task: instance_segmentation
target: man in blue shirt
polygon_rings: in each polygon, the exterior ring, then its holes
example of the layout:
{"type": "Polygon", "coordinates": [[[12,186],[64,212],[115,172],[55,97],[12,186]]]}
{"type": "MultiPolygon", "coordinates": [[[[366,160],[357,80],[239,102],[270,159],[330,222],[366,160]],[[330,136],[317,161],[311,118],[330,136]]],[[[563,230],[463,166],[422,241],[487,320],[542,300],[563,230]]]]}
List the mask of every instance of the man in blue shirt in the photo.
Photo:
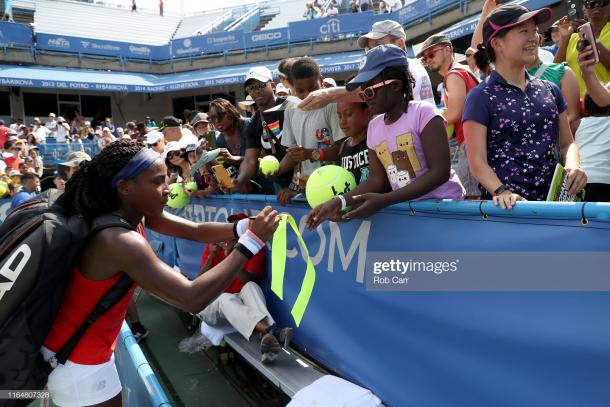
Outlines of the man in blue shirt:
{"type": "Polygon", "coordinates": [[[21,181],[22,187],[21,191],[16,194],[13,199],[11,203],[10,209],[13,209],[22,203],[27,201],[37,195],[40,191],[40,181],[39,177],[35,174],[30,173],[22,174],[21,181]]]}

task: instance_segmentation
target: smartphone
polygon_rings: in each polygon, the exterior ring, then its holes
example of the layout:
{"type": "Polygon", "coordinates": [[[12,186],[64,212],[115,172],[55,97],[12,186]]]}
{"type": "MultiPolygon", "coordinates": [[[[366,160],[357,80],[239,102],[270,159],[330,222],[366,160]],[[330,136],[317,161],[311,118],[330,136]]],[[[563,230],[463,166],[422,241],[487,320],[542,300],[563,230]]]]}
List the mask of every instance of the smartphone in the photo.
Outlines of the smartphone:
{"type": "Polygon", "coordinates": [[[578,32],[580,39],[577,45],[577,50],[580,52],[589,45],[591,45],[593,50],[596,65],[599,61],[599,55],[594,34],[593,35],[592,27],[590,22],[584,24],[578,28],[578,32]]]}
{"type": "Polygon", "coordinates": [[[234,186],[234,182],[226,169],[223,165],[215,165],[211,167],[213,171],[219,184],[227,188],[231,188],[234,186]]]}
{"type": "Polygon", "coordinates": [[[216,133],[215,131],[211,131],[200,137],[208,142],[207,143],[206,150],[211,151],[211,150],[215,150],[217,148],[216,139],[216,133]]]}
{"type": "Polygon", "coordinates": [[[583,12],[583,6],[581,0],[566,0],[567,13],[568,21],[582,20],[584,19],[583,12]]]}

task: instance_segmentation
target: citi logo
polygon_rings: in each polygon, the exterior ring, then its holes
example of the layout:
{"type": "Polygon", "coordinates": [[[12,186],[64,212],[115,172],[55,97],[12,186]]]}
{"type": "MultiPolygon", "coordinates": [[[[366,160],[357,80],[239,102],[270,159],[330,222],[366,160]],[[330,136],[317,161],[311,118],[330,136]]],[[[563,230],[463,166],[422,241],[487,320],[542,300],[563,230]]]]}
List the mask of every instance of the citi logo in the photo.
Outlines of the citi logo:
{"type": "Polygon", "coordinates": [[[9,281],[0,283],[0,298],[1,300],[5,293],[9,292],[30,258],[32,253],[30,248],[27,244],[23,244],[15,250],[0,268],[0,276],[4,277],[9,281]]]}
{"type": "Polygon", "coordinates": [[[271,40],[280,39],[282,38],[282,33],[278,31],[274,32],[257,34],[252,35],[251,39],[255,42],[262,41],[267,41],[271,40]]]}
{"type": "Polygon", "coordinates": [[[320,33],[325,35],[330,34],[340,33],[340,20],[336,19],[331,19],[326,22],[326,24],[320,26],[320,33]]]}

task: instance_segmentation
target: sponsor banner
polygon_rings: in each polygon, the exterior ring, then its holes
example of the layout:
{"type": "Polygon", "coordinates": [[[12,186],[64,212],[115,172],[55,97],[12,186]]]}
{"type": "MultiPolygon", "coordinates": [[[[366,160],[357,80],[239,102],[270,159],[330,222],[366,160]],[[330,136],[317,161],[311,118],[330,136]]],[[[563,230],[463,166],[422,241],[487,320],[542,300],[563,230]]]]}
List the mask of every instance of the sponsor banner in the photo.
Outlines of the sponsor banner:
{"type": "Polygon", "coordinates": [[[210,53],[217,53],[229,50],[241,49],[244,48],[244,34],[243,30],[235,30],[235,31],[215,33],[207,35],[195,36],[171,41],[171,55],[175,58],[190,56],[195,56],[210,53]]]}
{"type": "Polygon", "coordinates": [[[36,48],[40,49],[64,52],[99,55],[128,58],[133,59],[146,59],[157,60],[169,58],[169,45],[157,46],[145,45],[121,42],[100,40],[40,33],[36,34],[36,48]]]}
{"type": "Polygon", "coordinates": [[[255,32],[245,33],[245,46],[250,48],[259,47],[263,47],[269,45],[279,44],[284,43],[288,43],[289,39],[289,33],[288,28],[279,28],[279,29],[259,31],[255,32]]]}
{"type": "Polygon", "coordinates": [[[33,46],[33,41],[32,30],[30,26],[26,24],[4,22],[0,22],[0,46],[22,45],[23,46],[33,46]]]}
{"type": "Polygon", "coordinates": [[[340,15],[335,17],[331,17],[312,20],[291,22],[287,25],[290,33],[290,41],[295,42],[313,39],[333,38],[350,33],[365,33],[369,31],[373,23],[382,19],[391,18],[391,14],[376,15],[370,12],[359,13],[340,15]]]}

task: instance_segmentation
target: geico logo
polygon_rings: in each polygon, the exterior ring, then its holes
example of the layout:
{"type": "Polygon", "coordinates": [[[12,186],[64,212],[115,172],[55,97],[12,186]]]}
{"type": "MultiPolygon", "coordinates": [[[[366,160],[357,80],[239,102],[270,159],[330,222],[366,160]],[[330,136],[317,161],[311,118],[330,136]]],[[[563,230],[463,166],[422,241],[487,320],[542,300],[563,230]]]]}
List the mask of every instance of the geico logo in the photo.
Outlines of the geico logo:
{"type": "Polygon", "coordinates": [[[252,41],[263,41],[268,40],[279,39],[283,36],[281,32],[272,32],[270,33],[256,34],[252,36],[252,41]]]}
{"type": "Polygon", "coordinates": [[[336,19],[331,19],[325,24],[320,26],[320,33],[322,34],[326,34],[339,33],[340,31],[340,20],[336,19]]]}
{"type": "Polygon", "coordinates": [[[10,280],[7,282],[0,283],[0,300],[4,294],[10,290],[24,268],[31,256],[31,250],[27,244],[23,244],[13,252],[0,268],[0,275],[10,280]]]}

